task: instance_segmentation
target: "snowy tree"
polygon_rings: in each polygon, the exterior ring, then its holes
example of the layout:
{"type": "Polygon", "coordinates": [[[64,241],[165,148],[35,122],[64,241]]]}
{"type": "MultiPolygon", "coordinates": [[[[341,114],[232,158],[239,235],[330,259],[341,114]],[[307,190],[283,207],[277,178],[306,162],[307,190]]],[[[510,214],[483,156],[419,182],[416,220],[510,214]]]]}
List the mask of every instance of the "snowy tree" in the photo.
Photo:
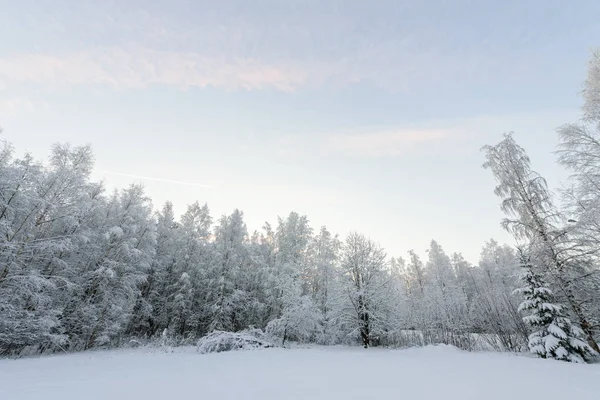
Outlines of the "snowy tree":
{"type": "Polygon", "coordinates": [[[481,280],[487,285],[491,287],[503,286],[513,289],[518,277],[518,261],[513,247],[506,245],[501,245],[495,240],[491,239],[485,243],[481,251],[478,267],[483,276],[481,280]]]}
{"type": "Polygon", "coordinates": [[[176,276],[175,266],[178,256],[179,230],[176,222],[172,203],[167,202],[157,215],[156,232],[156,245],[153,258],[146,279],[141,288],[140,298],[138,301],[130,329],[131,334],[152,336],[158,333],[162,333],[168,326],[171,318],[168,307],[169,301],[167,294],[181,276],[176,276]]]}
{"type": "Polygon", "coordinates": [[[534,266],[528,261],[526,256],[522,255],[522,266],[526,271],[522,278],[525,287],[517,290],[525,298],[519,307],[519,311],[529,311],[530,314],[522,319],[535,330],[529,337],[529,348],[531,352],[542,358],[550,358],[565,361],[581,363],[596,353],[585,341],[583,331],[571,323],[570,319],[566,317],[563,306],[554,302],[552,292],[539,274],[534,271],[534,266]]]}
{"type": "MultiPolygon", "coordinates": [[[[588,74],[583,93],[584,97],[583,116],[580,122],[563,125],[559,129],[559,162],[572,172],[570,179],[571,184],[564,192],[569,223],[565,229],[568,233],[569,245],[566,251],[572,263],[578,265],[576,270],[571,269],[569,279],[583,311],[593,315],[582,328],[589,334],[592,329],[599,335],[600,317],[600,272],[596,266],[600,261],[600,228],[598,221],[600,214],[600,73],[600,60],[595,52],[589,63],[588,74]]],[[[599,349],[590,342],[597,351],[599,349]]]]}
{"type": "Polygon", "coordinates": [[[62,341],[62,338],[54,338],[52,332],[58,326],[57,313],[51,307],[51,300],[49,296],[54,290],[54,284],[40,274],[39,265],[31,267],[28,262],[37,255],[39,245],[47,249],[49,242],[33,240],[30,230],[35,226],[34,218],[36,211],[44,200],[39,197],[35,182],[39,180],[44,181],[44,174],[40,165],[36,163],[30,155],[26,155],[22,160],[12,160],[12,150],[8,144],[4,144],[2,153],[0,213],[0,353],[8,353],[27,346],[47,342],[62,341]]]}
{"type": "Polygon", "coordinates": [[[318,235],[313,238],[309,244],[306,274],[308,278],[309,291],[319,314],[319,324],[316,341],[325,345],[339,341],[341,312],[345,298],[341,290],[341,284],[338,263],[341,242],[323,226],[318,235]]]}
{"type": "Polygon", "coordinates": [[[178,308],[174,303],[177,293],[181,293],[183,283],[185,283],[185,293],[189,293],[185,282],[181,281],[181,277],[187,274],[193,294],[190,313],[183,319],[170,321],[169,330],[181,337],[198,336],[208,333],[209,308],[208,291],[210,284],[208,273],[209,266],[213,257],[212,248],[209,244],[209,240],[212,220],[208,206],[195,202],[189,206],[180,219],[177,238],[177,255],[172,274],[177,278],[176,283],[171,285],[166,295],[169,300],[168,309],[178,308]]]}
{"type": "Polygon", "coordinates": [[[450,258],[436,241],[432,241],[428,253],[428,260],[426,266],[428,280],[426,281],[425,292],[427,296],[427,304],[429,311],[430,320],[433,328],[445,330],[463,330],[466,324],[467,304],[466,295],[458,283],[453,268],[450,258]]]}
{"type": "Polygon", "coordinates": [[[236,210],[229,216],[224,216],[220,219],[219,224],[215,229],[215,238],[214,242],[215,256],[212,263],[211,280],[212,286],[209,330],[235,331],[246,328],[244,321],[245,307],[249,299],[248,293],[243,289],[246,270],[249,266],[248,250],[247,246],[248,236],[246,225],[243,220],[243,212],[236,210]]]}
{"type": "Polygon", "coordinates": [[[81,248],[83,255],[78,261],[81,273],[77,290],[65,310],[65,319],[75,347],[87,349],[99,345],[107,345],[119,339],[131,322],[135,306],[141,294],[141,288],[145,280],[154,253],[155,241],[155,224],[151,217],[151,205],[141,186],[133,185],[127,189],[113,194],[109,200],[103,213],[97,215],[95,237],[81,248]]]}
{"type": "Polygon", "coordinates": [[[285,219],[280,218],[277,229],[274,236],[276,249],[274,261],[274,269],[271,274],[273,295],[270,305],[273,315],[267,327],[269,331],[282,337],[282,342],[289,338],[301,340],[305,340],[314,335],[318,324],[318,313],[310,295],[307,291],[308,284],[307,277],[303,275],[307,264],[307,251],[312,235],[312,231],[305,216],[293,212],[285,219]]]}
{"type": "Polygon", "coordinates": [[[405,328],[410,325],[414,325],[414,317],[411,313],[415,311],[414,302],[410,295],[410,283],[408,278],[406,261],[402,257],[390,258],[389,265],[390,283],[389,287],[390,293],[390,303],[389,307],[391,320],[394,322],[390,324],[390,330],[405,328]]]}
{"type": "Polygon", "coordinates": [[[346,315],[353,328],[351,332],[357,335],[365,348],[370,346],[374,338],[388,330],[391,324],[389,314],[392,298],[390,288],[390,278],[386,263],[386,255],[383,250],[372,241],[357,233],[351,233],[346,240],[343,250],[341,262],[341,267],[345,277],[345,286],[344,290],[349,299],[350,305],[346,315]]]}
{"type": "Polygon", "coordinates": [[[425,329],[429,324],[429,316],[427,312],[426,296],[425,293],[427,276],[424,264],[414,250],[408,252],[409,257],[407,262],[400,258],[390,260],[391,267],[397,269],[404,283],[405,288],[404,293],[405,298],[404,321],[407,328],[412,329],[425,329]]]}
{"type": "Polygon", "coordinates": [[[483,247],[477,269],[472,270],[467,279],[471,282],[474,292],[474,297],[471,309],[472,321],[475,331],[495,334],[504,349],[513,350],[520,350],[527,341],[528,331],[518,311],[519,300],[512,294],[518,283],[518,264],[514,249],[506,245],[500,245],[494,240],[489,240],[483,247]]]}
{"type": "Polygon", "coordinates": [[[571,251],[572,243],[569,230],[562,228],[564,218],[555,207],[545,181],[540,175],[531,170],[529,158],[524,149],[517,144],[511,134],[507,134],[501,142],[494,146],[485,146],[486,160],[484,167],[491,170],[498,183],[495,192],[502,200],[502,209],[510,218],[504,218],[503,225],[517,240],[526,241],[532,258],[543,268],[545,274],[550,278],[557,292],[576,318],[586,335],[589,344],[595,351],[599,349],[593,335],[593,325],[586,298],[579,296],[580,292],[575,289],[574,282],[586,275],[587,263],[571,251]]]}
{"type": "Polygon", "coordinates": [[[591,122],[600,123],[600,53],[597,51],[592,53],[592,55],[588,64],[588,73],[583,92],[583,96],[585,101],[583,108],[584,116],[584,120],[591,122]]]}
{"type": "MultiPolygon", "coordinates": [[[[1,152],[0,241],[1,249],[0,256],[0,306],[10,318],[1,320],[0,325],[7,321],[13,326],[0,330],[13,338],[5,349],[40,344],[43,348],[57,346],[64,349],[66,337],[61,319],[62,310],[79,275],[68,260],[77,254],[78,246],[87,241],[89,233],[86,224],[95,207],[97,197],[101,191],[101,186],[87,183],[94,162],[89,147],[72,148],[67,145],[57,145],[53,147],[49,164],[45,166],[35,162],[28,154],[21,160],[11,161],[11,148],[5,144],[1,152]]],[[[0,348],[4,346],[0,336],[0,348]]]]}
{"type": "Polygon", "coordinates": [[[249,250],[249,255],[251,262],[251,267],[246,272],[246,289],[251,295],[251,303],[247,305],[247,311],[249,320],[248,325],[264,328],[275,313],[279,303],[278,300],[280,292],[277,286],[276,251],[275,234],[270,224],[265,222],[262,232],[255,231],[250,239],[249,250]]]}
{"type": "Polygon", "coordinates": [[[192,310],[194,294],[194,288],[191,281],[190,276],[187,272],[183,272],[177,282],[171,286],[170,305],[169,311],[171,318],[169,326],[173,333],[174,334],[182,337],[189,333],[190,320],[194,317],[193,310],[192,310]]]}
{"type": "Polygon", "coordinates": [[[415,252],[413,249],[408,252],[409,256],[409,262],[407,265],[407,271],[409,283],[409,288],[412,294],[416,294],[420,293],[422,295],[424,294],[425,286],[425,278],[426,280],[424,265],[419,256],[415,252]]]}
{"type": "Polygon", "coordinates": [[[309,296],[303,295],[300,292],[299,286],[294,285],[284,290],[281,298],[282,308],[280,316],[272,320],[268,323],[266,328],[268,332],[282,338],[282,345],[285,345],[286,340],[289,338],[302,341],[307,341],[313,338],[319,326],[319,315],[317,309],[309,296]]]}

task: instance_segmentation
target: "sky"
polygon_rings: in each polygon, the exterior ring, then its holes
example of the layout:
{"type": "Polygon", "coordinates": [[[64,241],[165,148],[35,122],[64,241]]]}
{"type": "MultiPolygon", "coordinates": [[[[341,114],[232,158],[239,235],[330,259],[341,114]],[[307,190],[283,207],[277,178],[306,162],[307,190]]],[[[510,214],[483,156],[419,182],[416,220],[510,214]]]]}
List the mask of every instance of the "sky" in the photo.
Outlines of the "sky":
{"type": "Polygon", "coordinates": [[[389,256],[403,256],[412,248],[423,254],[433,238],[449,253],[460,252],[471,262],[477,262],[482,245],[491,238],[511,244],[513,239],[499,227],[502,216],[491,173],[481,167],[484,160],[480,147],[500,141],[504,132],[514,131],[515,139],[528,151],[534,168],[547,178],[552,189],[559,189],[569,175],[555,164],[556,127],[579,119],[580,94],[590,52],[600,46],[600,1],[565,1],[373,0],[224,0],[220,1],[156,0],[91,1],[85,0],[0,0],[0,127],[21,155],[26,151],[45,159],[53,143],[91,144],[96,158],[94,180],[103,180],[108,190],[142,182],[157,209],[170,199],[180,215],[192,201],[207,202],[214,217],[242,209],[250,232],[293,211],[307,215],[315,231],[323,224],[342,237],[352,230],[366,234],[385,248],[389,256]]]}

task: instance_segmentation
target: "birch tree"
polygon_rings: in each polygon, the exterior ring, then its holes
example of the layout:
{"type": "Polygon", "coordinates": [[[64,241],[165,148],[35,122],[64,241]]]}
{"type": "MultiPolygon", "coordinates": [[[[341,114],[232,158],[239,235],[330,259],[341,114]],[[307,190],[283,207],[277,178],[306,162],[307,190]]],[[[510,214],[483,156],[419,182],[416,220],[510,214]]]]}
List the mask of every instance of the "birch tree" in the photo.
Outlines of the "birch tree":
{"type": "Polygon", "coordinates": [[[587,266],[580,257],[573,256],[569,231],[563,228],[564,219],[555,207],[545,181],[542,177],[531,169],[529,158],[524,149],[517,144],[511,134],[506,134],[501,142],[494,146],[485,146],[486,161],[484,167],[491,170],[498,184],[495,190],[496,195],[502,198],[501,209],[509,216],[502,221],[503,227],[513,234],[517,240],[526,242],[533,263],[538,264],[554,285],[557,293],[563,299],[586,335],[589,345],[598,352],[598,346],[593,335],[593,325],[586,298],[581,298],[573,283],[584,275],[587,266]]]}

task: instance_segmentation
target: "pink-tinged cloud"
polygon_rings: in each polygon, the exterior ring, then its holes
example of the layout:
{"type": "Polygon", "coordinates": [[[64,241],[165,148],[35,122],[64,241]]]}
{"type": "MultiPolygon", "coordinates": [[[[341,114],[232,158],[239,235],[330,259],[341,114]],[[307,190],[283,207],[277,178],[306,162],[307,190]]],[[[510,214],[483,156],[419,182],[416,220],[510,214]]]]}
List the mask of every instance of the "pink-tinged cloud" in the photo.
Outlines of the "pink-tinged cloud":
{"type": "Polygon", "coordinates": [[[129,51],[120,48],[110,47],[90,50],[62,55],[31,54],[0,58],[0,81],[6,84],[31,83],[53,87],[93,84],[110,85],[117,88],[143,88],[154,85],[165,85],[183,88],[215,86],[227,89],[257,89],[272,88],[283,91],[292,91],[305,84],[310,79],[314,78],[315,72],[285,63],[271,64],[255,59],[245,58],[207,57],[197,53],[171,52],[135,48],[129,51]]]}
{"type": "Polygon", "coordinates": [[[369,156],[373,157],[401,155],[420,146],[425,146],[430,143],[437,142],[448,138],[452,133],[450,130],[405,130],[402,129],[398,130],[380,131],[355,134],[340,134],[334,135],[329,138],[329,147],[333,150],[347,155],[356,156],[369,156]]]}

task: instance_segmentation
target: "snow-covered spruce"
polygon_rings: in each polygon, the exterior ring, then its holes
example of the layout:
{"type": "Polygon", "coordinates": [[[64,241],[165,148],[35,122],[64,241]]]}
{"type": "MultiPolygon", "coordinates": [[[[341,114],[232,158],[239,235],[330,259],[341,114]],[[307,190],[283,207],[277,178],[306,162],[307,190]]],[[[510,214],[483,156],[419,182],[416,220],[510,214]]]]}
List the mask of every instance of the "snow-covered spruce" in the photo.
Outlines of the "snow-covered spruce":
{"type": "Polygon", "coordinates": [[[522,266],[527,269],[522,278],[526,286],[515,291],[525,296],[525,300],[519,305],[519,311],[528,311],[532,313],[522,318],[528,325],[537,330],[529,336],[529,346],[530,352],[542,358],[548,358],[571,362],[583,363],[595,353],[583,339],[583,331],[572,324],[570,319],[566,317],[563,306],[555,303],[552,292],[547,286],[542,277],[536,273],[527,259],[523,255],[522,266]]]}

